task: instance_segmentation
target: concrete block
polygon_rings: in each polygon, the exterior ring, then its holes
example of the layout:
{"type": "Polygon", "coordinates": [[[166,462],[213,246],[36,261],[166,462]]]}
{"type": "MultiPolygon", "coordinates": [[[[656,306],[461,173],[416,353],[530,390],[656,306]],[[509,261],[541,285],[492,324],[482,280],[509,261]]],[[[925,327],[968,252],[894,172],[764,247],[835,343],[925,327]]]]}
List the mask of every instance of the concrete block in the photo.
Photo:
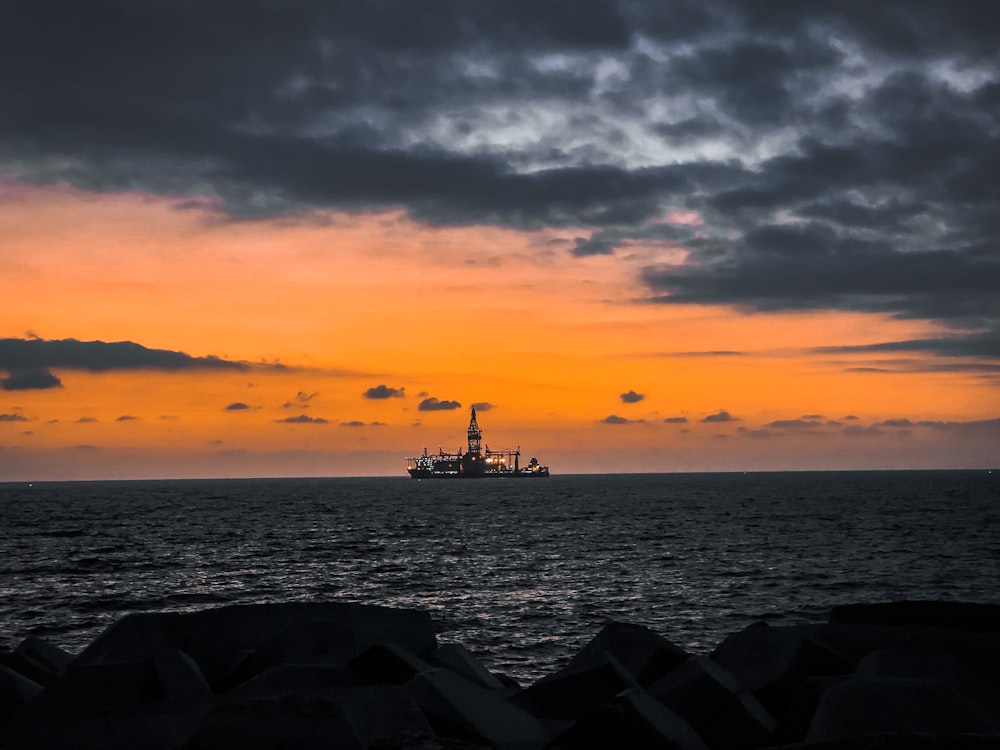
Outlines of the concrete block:
{"type": "Polygon", "coordinates": [[[917,736],[957,738],[961,735],[983,734],[986,730],[981,721],[963,706],[951,687],[941,681],[892,678],[857,677],[829,688],[822,696],[806,737],[807,742],[829,742],[852,741],[881,736],[917,736]]]}
{"type": "Polygon", "coordinates": [[[303,620],[292,622],[279,633],[262,644],[242,661],[220,688],[225,689],[227,685],[237,685],[264,671],[283,664],[326,664],[345,667],[358,650],[358,642],[354,630],[345,623],[334,620],[303,620]]]}
{"type": "Polygon", "coordinates": [[[265,672],[232,690],[220,699],[224,703],[250,705],[293,697],[298,700],[320,699],[336,705],[346,716],[359,739],[365,744],[381,743],[387,747],[394,747],[391,742],[408,737],[433,737],[433,730],[414,699],[404,687],[395,685],[351,685],[345,678],[344,669],[327,665],[295,664],[279,666],[265,672]]]}
{"type": "Polygon", "coordinates": [[[207,709],[213,698],[212,692],[195,660],[179,649],[171,648],[156,654],[152,660],[152,668],[162,696],[161,700],[167,705],[170,712],[176,713],[199,712],[207,709]]]}
{"type": "Polygon", "coordinates": [[[0,718],[9,716],[38,696],[43,690],[42,686],[10,668],[0,665],[0,718]]]}
{"type": "Polygon", "coordinates": [[[431,664],[450,670],[483,687],[496,690],[505,690],[510,689],[500,679],[486,668],[472,653],[469,649],[459,643],[450,643],[440,646],[432,652],[428,654],[427,659],[431,664]]]}
{"type": "Polygon", "coordinates": [[[11,656],[9,666],[38,684],[47,685],[60,677],[74,660],[74,655],[40,638],[33,636],[29,636],[18,645],[11,656]]]}
{"type": "Polygon", "coordinates": [[[292,696],[283,699],[221,704],[212,710],[183,746],[183,750],[314,750],[318,748],[336,748],[340,750],[365,750],[367,746],[357,735],[344,712],[332,702],[318,698],[303,698],[292,696]]]}
{"type": "Polygon", "coordinates": [[[671,670],[690,656],[685,650],[647,628],[640,625],[615,622],[606,625],[584,648],[579,651],[562,671],[569,672],[581,670],[599,663],[604,653],[610,653],[640,685],[648,685],[671,670]]]}
{"type": "Polygon", "coordinates": [[[407,689],[414,698],[438,735],[462,740],[486,742],[499,750],[534,750],[546,746],[549,737],[540,721],[525,711],[509,703],[494,691],[487,689],[444,669],[433,669],[419,674],[407,685],[407,689]]]}
{"type": "Polygon", "coordinates": [[[708,657],[697,656],[689,659],[648,688],[649,694],[663,705],[687,721],[712,748],[735,747],[756,747],[768,743],[778,723],[752,694],[741,686],[734,677],[708,657]]]}
{"type": "Polygon", "coordinates": [[[355,683],[360,685],[371,684],[404,684],[418,674],[433,668],[429,663],[393,644],[379,644],[370,648],[350,661],[350,669],[355,683]]]}
{"type": "Polygon", "coordinates": [[[510,698],[511,703],[540,718],[553,719],[577,720],[624,690],[640,687],[634,677],[606,651],[598,661],[588,659],[591,665],[575,671],[566,669],[543,678],[510,698]]]}
{"type": "Polygon", "coordinates": [[[622,693],[612,701],[606,703],[580,720],[552,743],[551,747],[563,750],[589,750],[593,748],[641,748],[653,750],[708,750],[708,746],[686,721],[649,696],[642,689],[634,688],[622,693]]]}
{"type": "MultiPolygon", "coordinates": [[[[214,691],[219,692],[234,686],[234,672],[253,654],[270,642],[277,639],[272,657],[280,656],[281,634],[297,623],[331,623],[331,633],[345,628],[354,635],[357,653],[377,643],[394,643],[418,655],[436,648],[436,634],[429,612],[334,602],[293,602],[280,604],[235,605],[187,613],[148,613],[127,615],[106,631],[78,657],[77,663],[84,664],[118,661],[135,661],[150,657],[167,646],[178,647],[195,659],[214,691]]],[[[309,625],[302,628],[318,633],[321,626],[309,625]]]]}

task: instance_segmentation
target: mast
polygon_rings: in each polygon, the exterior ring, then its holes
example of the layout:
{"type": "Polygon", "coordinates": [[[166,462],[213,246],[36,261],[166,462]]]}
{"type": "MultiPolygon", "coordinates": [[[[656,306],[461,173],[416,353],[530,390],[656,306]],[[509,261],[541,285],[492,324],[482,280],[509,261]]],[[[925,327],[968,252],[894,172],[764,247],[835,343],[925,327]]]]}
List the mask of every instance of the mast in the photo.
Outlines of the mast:
{"type": "Polygon", "coordinates": [[[468,453],[479,456],[481,450],[480,442],[481,444],[482,433],[477,421],[475,407],[471,407],[471,418],[467,432],[468,444],[468,453]]]}

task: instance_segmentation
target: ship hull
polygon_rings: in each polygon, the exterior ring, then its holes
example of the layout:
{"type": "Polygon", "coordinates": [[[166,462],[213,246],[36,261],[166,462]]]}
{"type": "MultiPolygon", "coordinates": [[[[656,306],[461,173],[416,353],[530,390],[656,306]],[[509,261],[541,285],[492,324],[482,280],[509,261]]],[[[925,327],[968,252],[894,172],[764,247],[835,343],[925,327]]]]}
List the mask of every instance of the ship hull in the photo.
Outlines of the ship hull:
{"type": "Polygon", "coordinates": [[[496,472],[473,474],[468,474],[461,472],[438,471],[431,469],[423,469],[413,468],[408,470],[409,475],[415,479],[480,479],[509,478],[513,479],[522,478],[549,478],[549,473],[547,469],[538,471],[496,472]]]}

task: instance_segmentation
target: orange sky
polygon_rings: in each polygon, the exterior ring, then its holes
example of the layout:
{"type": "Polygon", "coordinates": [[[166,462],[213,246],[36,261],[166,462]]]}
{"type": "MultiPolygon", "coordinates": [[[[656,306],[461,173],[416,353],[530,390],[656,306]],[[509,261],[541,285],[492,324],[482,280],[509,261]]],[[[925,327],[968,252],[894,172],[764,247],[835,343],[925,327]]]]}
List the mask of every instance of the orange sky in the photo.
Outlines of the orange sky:
{"type": "Polygon", "coordinates": [[[403,475],[403,457],[429,447],[459,448],[472,402],[493,404],[479,416],[491,447],[520,446],[559,473],[622,471],[978,467],[995,463],[995,433],[973,424],[1000,416],[997,381],[961,371],[935,372],[937,361],[908,354],[838,354],[813,350],[941,335],[932,323],[845,312],[746,313],[724,307],[648,305],[638,268],[684,256],[683,247],[635,244],[628,255],[572,257],[573,230],[522,231],[490,227],[428,228],[397,212],[316,215],[298,220],[231,222],[209,208],[184,208],[181,201],[138,194],[93,194],[65,187],[29,188],[6,182],[0,189],[0,337],[136,342],[142,346],[252,363],[242,371],[85,371],[52,367],[63,387],[0,392],[0,480],[168,476],[403,475]],[[417,405],[428,396],[462,403],[456,411],[420,411],[417,405]],[[367,399],[363,392],[379,384],[406,390],[403,398],[367,399]],[[645,396],[633,404],[620,397],[630,390],[645,396]],[[303,415],[315,421],[282,422],[303,415]]]}

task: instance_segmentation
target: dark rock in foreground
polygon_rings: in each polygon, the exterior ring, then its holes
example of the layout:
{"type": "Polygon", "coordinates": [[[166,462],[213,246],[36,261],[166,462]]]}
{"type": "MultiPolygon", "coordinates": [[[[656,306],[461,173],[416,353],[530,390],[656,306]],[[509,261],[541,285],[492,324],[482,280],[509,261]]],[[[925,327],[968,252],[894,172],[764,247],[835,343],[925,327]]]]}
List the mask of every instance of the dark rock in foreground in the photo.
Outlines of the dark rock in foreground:
{"type": "Polygon", "coordinates": [[[429,613],[336,603],[235,606],[197,612],[131,615],[120,620],[75,657],[37,638],[26,639],[15,651],[0,653],[0,750],[71,748],[193,750],[261,748],[499,748],[503,749],[640,747],[703,750],[770,747],[879,750],[1000,747],[1000,607],[962,603],[900,602],[836,608],[827,624],[772,627],[758,623],[726,638],[710,657],[693,656],[641,625],[609,624],[563,668],[524,688],[490,671],[460,644],[438,645],[429,613]]]}

